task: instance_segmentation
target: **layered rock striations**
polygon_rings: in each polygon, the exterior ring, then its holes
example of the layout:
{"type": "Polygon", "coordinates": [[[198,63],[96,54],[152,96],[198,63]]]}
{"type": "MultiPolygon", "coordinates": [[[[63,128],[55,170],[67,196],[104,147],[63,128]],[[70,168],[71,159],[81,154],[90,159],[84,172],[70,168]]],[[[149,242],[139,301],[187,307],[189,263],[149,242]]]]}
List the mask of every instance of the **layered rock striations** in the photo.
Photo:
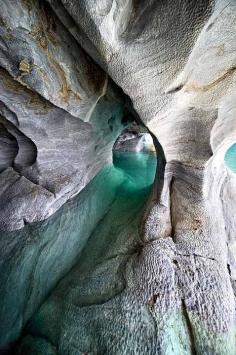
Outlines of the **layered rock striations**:
{"type": "MultiPolygon", "coordinates": [[[[128,249],[130,257],[120,263],[124,287],[108,299],[103,285],[104,269],[107,282],[117,285],[117,273],[111,281],[105,272],[110,268],[110,258],[104,257],[101,272],[95,265],[88,285],[80,292],[85,292],[84,296],[101,294],[106,296],[96,297],[91,305],[77,298],[78,294],[71,286],[69,293],[67,281],[77,280],[69,274],[35,316],[29,329],[31,340],[23,340],[21,352],[28,348],[30,353],[42,354],[40,347],[46,349],[44,353],[75,354],[79,353],[112,354],[235,354],[235,235],[235,175],[225,163],[225,154],[236,138],[235,110],[236,26],[236,4],[233,0],[197,1],[184,0],[172,1],[112,1],[108,0],[96,1],[50,0],[46,13],[50,13],[48,26],[42,26],[47,33],[46,39],[33,28],[46,11],[33,2],[22,2],[17,8],[9,6],[3,21],[2,59],[3,113],[1,141],[8,140],[9,152],[4,154],[4,166],[10,166],[1,173],[3,190],[7,181],[19,172],[14,170],[14,158],[20,150],[17,135],[23,136],[36,162],[20,168],[21,177],[11,184],[15,190],[5,198],[11,202],[19,189],[16,184],[32,176],[30,182],[43,190],[40,201],[27,199],[27,209],[22,202],[18,203],[17,210],[37,211],[34,217],[23,217],[28,222],[49,214],[39,215],[45,205],[43,201],[50,201],[50,192],[54,194],[52,206],[58,206],[66,200],[62,197],[57,198],[57,194],[68,198],[63,172],[78,166],[71,194],[79,179],[84,179],[89,169],[87,165],[81,170],[80,166],[94,158],[93,154],[86,153],[87,145],[83,143],[83,155],[68,166],[68,157],[73,156],[74,149],[67,140],[72,130],[79,141],[96,142],[89,135],[95,125],[101,151],[108,151],[115,139],[113,131],[107,135],[107,106],[118,124],[122,115],[116,106],[122,106],[122,98],[114,93],[113,84],[108,85],[111,91],[105,89],[110,80],[106,79],[105,71],[131,100],[135,111],[134,115],[144,122],[153,135],[159,161],[156,181],[140,229],[139,250],[128,249]],[[93,71],[84,69],[91,60],[85,54],[78,74],[74,75],[78,52],[82,54],[78,42],[102,70],[93,64],[93,71]],[[94,71],[100,75],[99,88],[94,95],[84,88],[90,82],[89,73],[94,71]],[[48,86],[38,68],[44,63],[51,68],[48,86]],[[24,27],[16,25],[15,10],[25,23],[24,27]],[[39,104],[30,111],[27,105],[38,103],[38,94],[46,105],[39,104]],[[59,33],[57,46],[50,38],[53,32],[59,33]],[[60,141],[66,139],[63,151],[58,148],[57,133],[60,141]],[[59,318],[54,319],[54,307],[63,310],[59,318]],[[3,39],[10,35],[17,34],[17,41],[3,39]],[[47,127],[43,113],[37,114],[38,110],[47,110],[47,127]],[[37,98],[29,100],[27,95],[36,92],[37,98]],[[60,24],[56,28],[52,23],[54,16],[60,24]],[[64,84],[70,82],[69,96],[64,84]],[[48,44],[42,49],[41,38],[48,44]],[[60,324],[51,331],[50,324],[60,324]],[[76,98],[78,93],[81,98],[83,92],[86,100],[76,98]],[[53,170],[50,158],[57,163],[53,170]],[[10,57],[6,53],[6,46],[10,47],[10,57]],[[97,109],[100,114],[99,121],[95,113],[97,109]],[[41,328],[36,325],[45,319],[41,328]],[[61,185],[60,193],[55,191],[61,185]],[[19,49],[20,40],[24,43],[19,49]],[[109,141],[104,147],[102,142],[109,141]]],[[[116,246],[117,253],[113,257],[118,257],[124,252],[122,244],[116,246]]],[[[2,215],[3,226],[7,219],[5,211],[2,215]]],[[[17,227],[23,222],[14,222],[17,227]]]]}
{"type": "Polygon", "coordinates": [[[31,1],[20,1],[16,3],[4,0],[1,6],[1,41],[0,45],[1,85],[0,92],[1,134],[4,146],[1,150],[2,164],[0,178],[1,194],[0,225],[1,229],[20,229],[24,224],[44,219],[57,210],[63,203],[81,190],[106,162],[110,162],[113,143],[123,128],[122,119],[126,114],[124,106],[125,98],[108,77],[85,53],[45,2],[31,1]]]}

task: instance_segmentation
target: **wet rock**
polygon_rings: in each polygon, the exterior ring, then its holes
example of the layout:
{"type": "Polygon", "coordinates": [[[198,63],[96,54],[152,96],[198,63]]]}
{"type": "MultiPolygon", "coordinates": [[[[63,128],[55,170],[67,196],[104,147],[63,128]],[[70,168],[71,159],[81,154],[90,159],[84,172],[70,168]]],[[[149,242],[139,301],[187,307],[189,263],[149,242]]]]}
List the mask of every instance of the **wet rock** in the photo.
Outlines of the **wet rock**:
{"type": "Polygon", "coordinates": [[[125,128],[114,144],[113,150],[115,151],[126,152],[151,152],[155,153],[155,149],[152,138],[150,134],[146,132],[142,132],[145,130],[137,126],[137,127],[125,128]]]}

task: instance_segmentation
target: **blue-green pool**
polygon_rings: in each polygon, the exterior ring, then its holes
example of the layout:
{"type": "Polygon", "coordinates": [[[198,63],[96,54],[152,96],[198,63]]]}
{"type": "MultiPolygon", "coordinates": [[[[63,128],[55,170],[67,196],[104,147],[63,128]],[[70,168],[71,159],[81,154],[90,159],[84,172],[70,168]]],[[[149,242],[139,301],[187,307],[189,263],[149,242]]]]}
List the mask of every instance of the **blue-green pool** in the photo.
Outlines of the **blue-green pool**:
{"type": "Polygon", "coordinates": [[[225,160],[226,164],[231,170],[232,171],[235,173],[236,173],[236,143],[232,145],[227,151],[225,155],[225,160]]]}
{"type": "MultiPolygon", "coordinates": [[[[66,204],[49,219],[40,223],[29,225],[20,231],[0,233],[0,249],[2,254],[0,258],[0,296],[1,300],[0,315],[0,347],[16,340],[21,332],[22,328],[61,279],[65,277],[65,282],[73,285],[75,281],[74,272],[77,276],[86,274],[89,281],[88,270],[92,270],[107,255],[114,254],[117,249],[124,254],[138,242],[138,230],[148,196],[155,176],[156,166],[156,158],[155,154],[139,153],[114,153],[114,165],[105,166],[80,194],[66,204]]],[[[35,322],[47,330],[47,316],[44,323],[35,322]]],[[[48,319],[54,315],[47,311],[48,319]]],[[[56,308],[52,313],[59,312],[56,308]]]]}

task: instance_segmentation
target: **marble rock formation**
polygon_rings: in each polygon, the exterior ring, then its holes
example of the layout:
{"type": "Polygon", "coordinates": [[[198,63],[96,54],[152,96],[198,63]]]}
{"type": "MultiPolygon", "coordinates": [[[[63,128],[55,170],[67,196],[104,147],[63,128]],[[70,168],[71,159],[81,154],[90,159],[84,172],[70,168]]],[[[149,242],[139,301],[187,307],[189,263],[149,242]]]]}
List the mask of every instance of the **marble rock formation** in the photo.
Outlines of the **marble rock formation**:
{"type": "Polygon", "coordinates": [[[7,141],[8,148],[2,151],[0,182],[1,200],[0,220],[3,228],[20,228],[26,223],[45,218],[85,185],[110,156],[111,147],[122,128],[121,122],[128,96],[133,106],[129,108],[136,120],[144,123],[153,135],[158,157],[158,168],[155,183],[140,228],[140,249],[133,252],[114,269],[113,261],[126,253],[121,245],[105,258],[100,269],[95,266],[93,277],[82,284],[82,296],[78,300],[77,285],[77,274],[62,281],[32,320],[29,331],[19,348],[20,354],[179,354],[236,354],[235,325],[235,284],[236,280],[235,223],[236,204],[235,175],[225,164],[225,153],[236,142],[236,0],[93,0],[49,0],[45,1],[27,0],[16,1],[3,0],[1,6],[0,58],[1,64],[1,124],[0,145],[7,141]],[[115,294],[106,291],[112,283],[117,286],[115,294]],[[116,282],[121,269],[122,289],[116,282]],[[86,302],[88,294],[93,296],[94,303],[86,302]],[[122,89],[125,95],[118,90],[116,85],[122,89]]]}
{"type": "Polygon", "coordinates": [[[130,125],[130,127],[124,129],[114,144],[113,149],[114,152],[151,152],[155,153],[155,148],[152,137],[148,132],[141,127],[136,125],[134,126],[130,125]]]}
{"type": "Polygon", "coordinates": [[[1,5],[0,54],[0,143],[1,147],[0,182],[1,205],[0,210],[0,229],[20,229],[25,224],[45,219],[59,208],[63,203],[81,190],[106,162],[112,161],[111,150],[115,140],[124,127],[121,120],[125,117],[125,97],[102,70],[90,59],[45,2],[35,1],[3,1],[1,5]]]}

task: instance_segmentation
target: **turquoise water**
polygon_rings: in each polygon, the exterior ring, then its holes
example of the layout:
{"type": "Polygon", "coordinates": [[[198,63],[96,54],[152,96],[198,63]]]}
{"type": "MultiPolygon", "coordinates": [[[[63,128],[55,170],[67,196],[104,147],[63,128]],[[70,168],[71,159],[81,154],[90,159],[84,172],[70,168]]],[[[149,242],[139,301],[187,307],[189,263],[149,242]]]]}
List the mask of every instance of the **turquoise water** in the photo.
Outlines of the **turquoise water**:
{"type": "Polygon", "coordinates": [[[226,164],[231,170],[232,171],[235,173],[236,173],[236,144],[233,144],[227,151],[225,156],[225,160],[226,164]]]}
{"type": "Polygon", "coordinates": [[[156,157],[154,154],[142,153],[114,153],[113,158],[113,163],[116,171],[118,169],[124,173],[124,183],[128,183],[128,185],[138,192],[140,190],[149,186],[153,183],[155,175],[156,165],[156,157]]]}
{"type": "MultiPolygon", "coordinates": [[[[30,319],[42,302],[63,277],[61,294],[63,299],[66,299],[74,285],[81,285],[81,277],[91,283],[90,275],[103,260],[119,253],[125,255],[139,243],[139,235],[138,230],[148,196],[154,179],[156,167],[156,156],[152,154],[136,153],[114,153],[114,165],[106,166],[86,187],[77,197],[67,203],[49,219],[41,223],[30,225],[19,231],[0,234],[0,248],[2,252],[0,266],[0,295],[1,299],[0,316],[0,346],[10,343],[17,339],[24,325],[30,319]]],[[[56,318],[55,314],[60,315],[60,296],[58,304],[50,309],[50,303],[43,304],[43,323],[40,314],[34,318],[41,320],[33,322],[31,328],[38,334],[45,334],[45,338],[50,338],[52,332],[51,325],[56,318]]],[[[85,286],[81,302],[93,302],[94,295],[86,294],[85,286]]],[[[122,281],[115,286],[108,293],[116,292],[122,285],[122,281]]],[[[107,281],[112,277],[107,269],[107,281]]]]}

